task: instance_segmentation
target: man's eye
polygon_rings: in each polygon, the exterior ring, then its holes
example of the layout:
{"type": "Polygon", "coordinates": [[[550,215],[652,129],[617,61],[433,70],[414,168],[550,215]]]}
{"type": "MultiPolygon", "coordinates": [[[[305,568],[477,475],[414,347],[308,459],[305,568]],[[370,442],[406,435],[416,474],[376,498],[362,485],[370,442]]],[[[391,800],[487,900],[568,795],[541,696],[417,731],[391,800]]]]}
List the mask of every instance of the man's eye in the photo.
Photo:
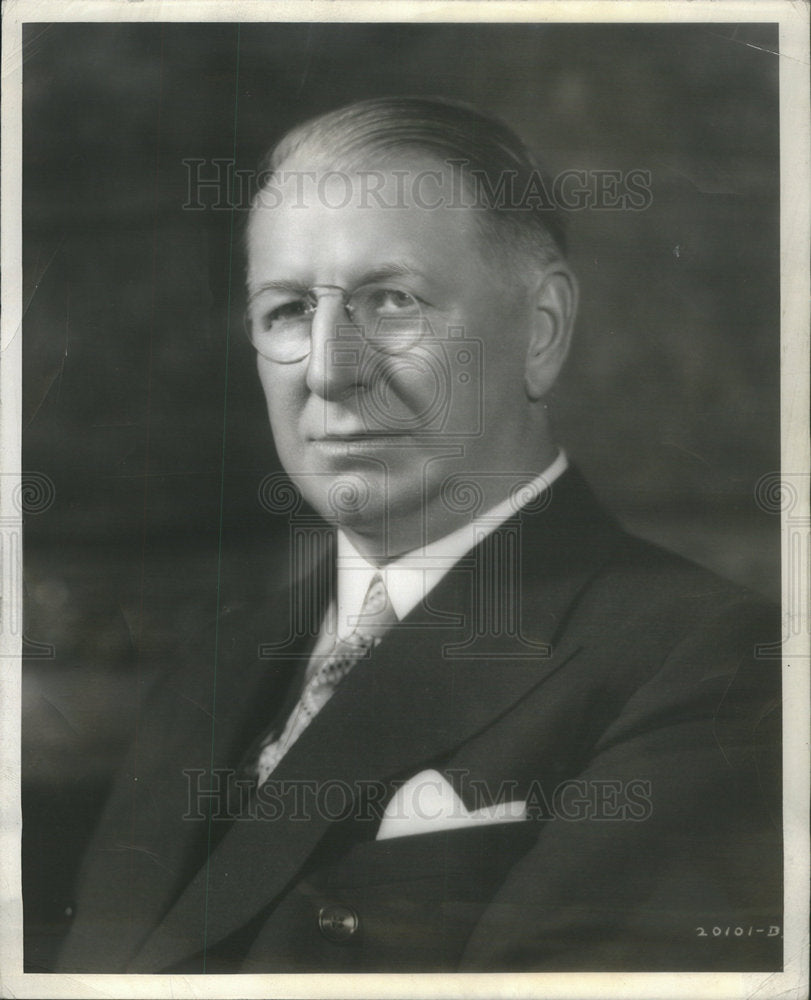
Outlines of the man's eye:
{"type": "Polygon", "coordinates": [[[304,298],[287,302],[264,311],[261,315],[261,329],[270,330],[307,317],[311,310],[309,302],[304,298]]]}
{"type": "Polygon", "coordinates": [[[387,316],[419,315],[420,308],[416,298],[409,293],[394,288],[381,288],[369,291],[369,305],[378,315],[387,316]]]}

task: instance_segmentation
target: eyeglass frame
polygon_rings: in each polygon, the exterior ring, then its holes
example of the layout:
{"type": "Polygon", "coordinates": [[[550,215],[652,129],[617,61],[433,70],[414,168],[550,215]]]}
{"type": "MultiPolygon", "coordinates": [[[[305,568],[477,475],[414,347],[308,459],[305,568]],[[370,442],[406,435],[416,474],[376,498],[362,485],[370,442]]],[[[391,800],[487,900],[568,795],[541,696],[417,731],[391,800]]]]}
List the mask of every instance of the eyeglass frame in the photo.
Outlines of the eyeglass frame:
{"type": "Polygon", "coordinates": [[[282,360],[265,353],[258,348],[254,341],[251,331],[250,303],[268,289],[261,288],[248,297],[243,317],[243,326],[251,346],[260,356],[277,364],[294,364],[308,357],[312,351],[312,342],[311,327],[319,304],[326,295],[340,294],[343,308],[350,320],[349,326],[358,329],[364,342],[381,353],[395,355],[408,351],[423,339],[422,325],[428,322],[419,299],[412,292],[399,288],[371,282],[359,286],[350,292],[341,286],[324,283],[313,284],[303,291],[301,299],[312,299],[312,311],[307,314],[310,330],[307,349],[301,354],[293,358],[282,360]],[[364,325],[353,323],[353,310],[351,301],[360,291],[372,288],[378,288],[384,291],[394,291],[410,297],[419,311],[419,315],[415,318],[415,325],[420,327],[420,331],[413,341],[397,349],[386,349],[382,341],[376,344],[373,338],[366,335],[364,325]],[[318,290],[321,294],[315,295],[318,290]]]}

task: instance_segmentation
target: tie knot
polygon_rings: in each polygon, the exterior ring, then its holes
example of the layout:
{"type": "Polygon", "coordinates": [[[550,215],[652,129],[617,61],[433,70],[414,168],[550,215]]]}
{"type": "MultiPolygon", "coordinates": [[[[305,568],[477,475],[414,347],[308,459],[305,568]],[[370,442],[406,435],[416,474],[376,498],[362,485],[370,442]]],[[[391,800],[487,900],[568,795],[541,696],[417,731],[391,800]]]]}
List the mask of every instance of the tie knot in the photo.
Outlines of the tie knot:
{"type": "Polygon", "coordinates": [[[367,615],[369,616],[378,615],[385,609],[388,602],[388,594],[384,583],[380,574],[375,574],[370,583],[362,606],[361,615],[367,615]]]}
{"type": "Polygon", "coordinates": [[[377,572],[371,580],[354,628],[354,634],[366,638],[381,638],[386,629],[396,621],[396,616],[386,588],[381,575],[377,572]]]}

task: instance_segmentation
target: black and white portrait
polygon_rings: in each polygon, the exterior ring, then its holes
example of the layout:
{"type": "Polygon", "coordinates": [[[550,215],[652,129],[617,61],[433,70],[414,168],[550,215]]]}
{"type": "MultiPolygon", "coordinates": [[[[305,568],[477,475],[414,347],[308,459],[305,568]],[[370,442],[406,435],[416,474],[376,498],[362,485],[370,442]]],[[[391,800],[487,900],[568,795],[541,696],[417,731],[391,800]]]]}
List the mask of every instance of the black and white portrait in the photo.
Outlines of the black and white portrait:
{"type": "Polygon", "coordinates": [[[22,975],[130,974],[175,976],[389,973],[673,973],[781,975],[797,961],[786,927],[784,861],[784,716],[797,702],[782,686],[784,655],[807,671],[805,468],[785,458],[801,417],[786,404],[807,389],[784,325],[791,303],[782,61],[801,13],[775,3],[772,17],[737,19],[720,3],[718,20],[574,19],[457,14],[446,22],[410,15],[262,21],[219,4],[221,19],[120,16],[21,20],[20,453],[3,558],[20,559],[18,609],[3,626],[20,651],[22,975]]]}

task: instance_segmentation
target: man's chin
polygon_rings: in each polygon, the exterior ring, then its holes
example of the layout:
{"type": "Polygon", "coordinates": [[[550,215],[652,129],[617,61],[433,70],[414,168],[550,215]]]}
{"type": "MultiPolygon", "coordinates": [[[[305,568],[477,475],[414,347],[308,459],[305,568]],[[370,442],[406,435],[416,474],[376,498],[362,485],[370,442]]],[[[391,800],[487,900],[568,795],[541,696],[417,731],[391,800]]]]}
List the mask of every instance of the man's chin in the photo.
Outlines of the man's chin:
{"type": "Polygon", "coordinates": [[[359,551],[372,561],[383,562],[400,554],[404,551],[419,547],[422,541],[421,523],[422,519],[421,508],[416,508],[411,497],[393,496],[384,489],[387,484],[356,476],[343,474],[335,476],[328,490],[319,490],[317,496],[310,492],[303,494],[306,500],[327,523],[345,533],[359,551]]]}
{"type": "Polygon", "coordinates": [[[355,533],[376,534],[385,533],[388,513],[385,485],[375,482],[373,478],[358,471],[348,471],[333,474],[323,473],[314,473],[307,476],[292,477],[307,502],[322,518],[334,527],[355,533]]]}

